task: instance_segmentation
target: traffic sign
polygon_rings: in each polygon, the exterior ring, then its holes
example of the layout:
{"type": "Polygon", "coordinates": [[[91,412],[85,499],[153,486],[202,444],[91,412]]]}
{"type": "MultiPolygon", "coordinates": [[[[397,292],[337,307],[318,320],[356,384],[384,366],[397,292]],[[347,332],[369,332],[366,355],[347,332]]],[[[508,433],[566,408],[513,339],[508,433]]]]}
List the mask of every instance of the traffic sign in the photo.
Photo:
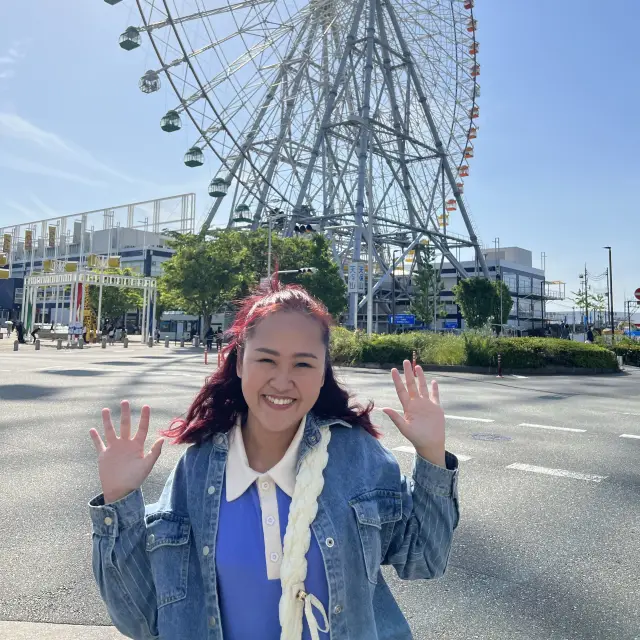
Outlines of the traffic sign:
{"type": "Polygon", "coordinates": [[[635,290],[634,294],[636,299],[640,301],[640,288],[639,288],[635,290]]]}
{"type": "Polygon", "coordinates": [[[415,325],[415,315],[411,314],[396,314],[395,318],[391,315],[389,315],[389,321],[391,324],[404,325],[415,325]]]}

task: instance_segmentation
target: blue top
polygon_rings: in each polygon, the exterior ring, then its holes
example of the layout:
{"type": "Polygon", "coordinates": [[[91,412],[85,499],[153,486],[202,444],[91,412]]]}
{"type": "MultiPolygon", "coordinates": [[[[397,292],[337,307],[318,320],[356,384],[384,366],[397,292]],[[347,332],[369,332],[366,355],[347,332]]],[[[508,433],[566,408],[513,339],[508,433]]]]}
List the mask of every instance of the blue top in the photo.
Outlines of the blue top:
{"type": "MultiPolygon", "coordinates": [[[[281,633],[279,618],[279,603],[282,590],[280,580],[268,580],[265,564],[265,548],[260,501],[255,481],[238,499],[228,502],[226,498],[226,488],[223,480],[223,485],[216,550],[216,562],[220,612],[224,640],[279,640],[281,633]]],[[[313,533],[307,559],[308,565],[305,588],[319,599],[327,611],[329,604],[328,588],[321,551],[313,533]]],[[[286,529],[291,498],[276,486],[281,539],[283,544],[286,529]]],[[[308,626],[305,620],[303,639],[310,640],[308,626]]],[[[320,639],[328,639],[330,635],[320,632],[320,639]]],[[[323,627],[323,620],[316,614],[319,627],[323,627]]]]}

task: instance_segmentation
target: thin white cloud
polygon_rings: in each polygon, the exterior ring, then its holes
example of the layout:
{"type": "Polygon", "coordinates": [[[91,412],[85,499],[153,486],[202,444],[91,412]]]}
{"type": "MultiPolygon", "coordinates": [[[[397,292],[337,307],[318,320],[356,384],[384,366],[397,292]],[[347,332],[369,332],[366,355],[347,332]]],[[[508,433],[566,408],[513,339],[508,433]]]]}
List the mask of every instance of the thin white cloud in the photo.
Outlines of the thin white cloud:
{"type": "Polygon", "coordinates": [[[0,136],[33,143],[55,155],[60,160],[65,160],[96,172],[110,175],[130,184],[142,184],[142,181],[137,180],[101,162],[86,150],[72,143],[68,142],[56,134],[42,129],[16,114],[4,113],[0,112],[0,136]]]}
{"type": "MultiPolygon", "coordinates": [[[[24,218],[28,221],[36,221],[42,218],[31,209],[24,206],[11,200],[7,200],[5,203],[7,206],[23,214],[24,218]]],[[[16,221],[15,224],[19,224],[21,221],[16,221]]]]}
{"type": "Polygon", "coordinates": [[[15,72],[13,69],[10,69],[0,72],[0,79],[7,79],[11,78],[15,76],[15,72]]]}
{"type": "Polygon", "coordinates": [[[36,204],[40,210],[47,218],[51,218],[59,216],[59,213],[52,208],[41,200],[34,194],[30,194],[30,198],[34,204],[36,204]]]}
{"type": "Polygon", "coordinates": [[[13,57],[5,56],[0,56],[0,64],[15,64],[15,60],[13,57]]]}
{"type": "Polygon", "coordinates": [[[104,182],[92,179],[73,173],[53,168],[27,159],[5,154],[0,154],[0,166],[9,169],[20,172],[56,178],[95,187],[104,187],[108,185],[104,182]]]}
{"type": "Polygon", "coordinates": [[[20,54],[16,48],[10,48],[8,51],[9,56],[10,56],[13,58],[23,57],[22,54],[20,54]]]}

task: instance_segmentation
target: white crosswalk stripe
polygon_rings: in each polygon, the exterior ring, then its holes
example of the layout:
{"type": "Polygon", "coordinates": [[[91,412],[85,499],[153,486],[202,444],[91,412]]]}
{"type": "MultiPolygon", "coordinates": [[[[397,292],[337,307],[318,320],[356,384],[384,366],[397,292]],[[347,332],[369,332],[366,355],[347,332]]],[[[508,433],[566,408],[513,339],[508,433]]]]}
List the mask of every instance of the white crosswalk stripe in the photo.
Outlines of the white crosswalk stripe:
{"type": "Polygon", "coordinates": [[[590,481],[598,483],[607,478],[609,476],[603,476],[592,474],[586,474],[574,472],[566,470],[547,468],[533,465],[517,463],[506,466],[507,469],[511,469],[549,475],[590,481]]]}
{"type": "Polygon", "coordinates": [[[549,430],[553,430],[573,432],[582,432],[580,433],[586,432],[586,429],[570,428],[536,424],[528,423],[521,423],[517,426],[523,427],[543,429],[549,430]]]}

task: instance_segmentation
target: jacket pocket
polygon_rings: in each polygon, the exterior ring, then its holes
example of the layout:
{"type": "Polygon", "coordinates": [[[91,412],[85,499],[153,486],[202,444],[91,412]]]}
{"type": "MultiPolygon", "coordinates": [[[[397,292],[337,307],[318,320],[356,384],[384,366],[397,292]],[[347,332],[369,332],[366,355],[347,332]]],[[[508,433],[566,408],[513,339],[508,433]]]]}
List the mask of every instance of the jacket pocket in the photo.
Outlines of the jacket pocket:
{"type": "Polygon", "coordinates": [[[349,504],[354,509],[368,580],[373,584],[377,584],[380,566],[389,543],[393,528],[383,526],[398,521],[402,516],[402,502],[400,493],[386,490],[373,490],[350,500],[349,504]]]}
{"type": "Polygon", "coordinates": [[[146,548],[149,555],[152,573],[156,591],[158,607],[184,599],[187,593],[187,586],[190,546],[190,523],[188,519],[168,512],[162,512],[146,516],[147,535],[146,548]]]}

